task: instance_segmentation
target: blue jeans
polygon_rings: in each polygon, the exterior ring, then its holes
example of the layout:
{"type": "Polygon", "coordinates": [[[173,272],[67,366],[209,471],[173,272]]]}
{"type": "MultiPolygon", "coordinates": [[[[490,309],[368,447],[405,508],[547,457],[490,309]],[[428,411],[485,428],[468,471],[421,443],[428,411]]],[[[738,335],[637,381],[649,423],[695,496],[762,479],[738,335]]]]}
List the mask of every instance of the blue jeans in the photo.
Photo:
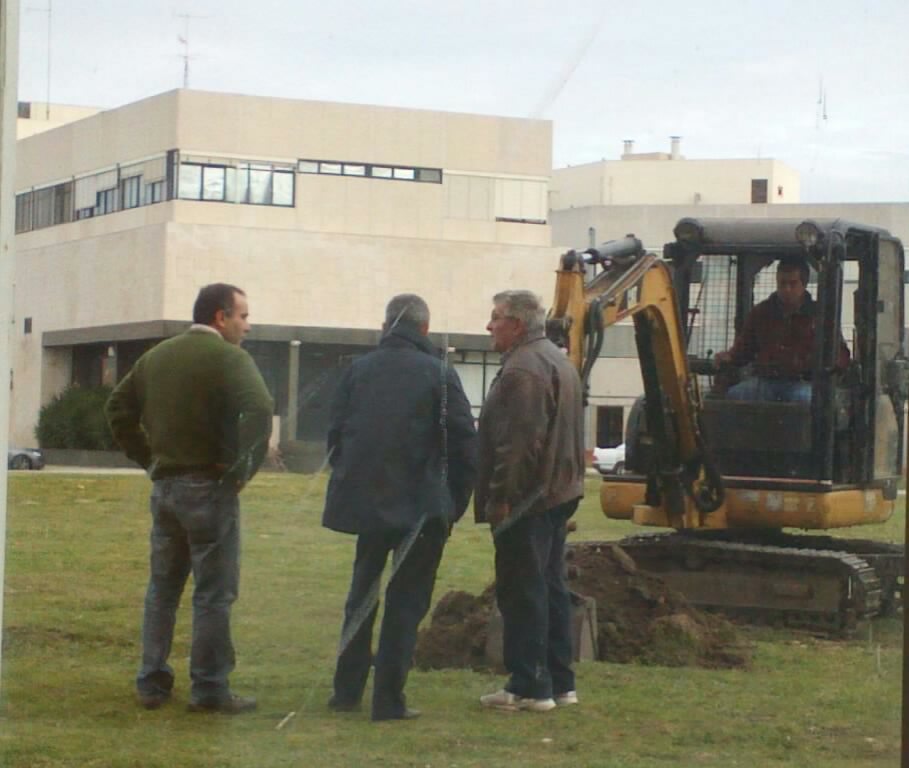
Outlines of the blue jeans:
{"type": "Polygon", "coordinates": [[[726,394],[727,399],[741,401],[811,402],[811,382],[801,380],[773,379],[757,377],[750,377],[731,387],[726,394]]]}
{"type": "Polygon", "coordinates": [[[174,672],[167,662],[171,649],[177,609],[190,570],[194,581],[192,642],[190,663],[191,697],[194,702],[219,702],[230,696],[228,677],[235,665],[235,656],[230,634],[230,611],[239,591],[239,502],[236,493],[222,489],[217,482],[201,475],[188,474],[154,481],[151,497],[150,576],[145,600],[142,636],[143,647],[141,668],[136,681],[139,692],[146,695],[168,693],[174,685],[174,672]]]}
{"type": "Polygon", "coordinates": [[[503,619],[503,653],[505,666],[510,675],[506,690],[521,697],[539,699],[575,690],[571,628],[571,601],[564,577],[564,557],[567,522],[578,506],[578,499],[543,512],[527,515],[495,540],[496,600],[503,619]]]}
{"type": "MultiPolygon", "coordinates": [[[[371,715],[376,719],[400,717],[406,710],[405,685],[412,662],[417,636],[417,627],[429,609],[437,571],[448,535],[447,525],[438,519],[429,519],[425,524],[385,590],[385,604],[376,655],[372,655],[371,642],[378,606],[371,612],[338,658],[334,678],[334,701],[339,705],[352,707],[360,703],[371,666],[375,666],[371,715]]],[[[367,596],[372,585],[382,575],[388,556],[408,534],[407,530],[382,530],[358,535],[351,585],[345,607],[344,629],[367,596]]]]}

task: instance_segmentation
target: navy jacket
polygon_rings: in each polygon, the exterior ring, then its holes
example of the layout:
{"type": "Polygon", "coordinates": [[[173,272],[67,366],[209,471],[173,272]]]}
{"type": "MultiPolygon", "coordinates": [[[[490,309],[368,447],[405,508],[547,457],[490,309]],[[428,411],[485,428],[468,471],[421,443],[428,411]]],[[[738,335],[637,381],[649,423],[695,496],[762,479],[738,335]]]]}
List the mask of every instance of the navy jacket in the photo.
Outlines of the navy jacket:
{"type": "Polygon", "coordinates": [[[410,530],[425,511],[429,518],[441,518],[450,525],[462,516],[468,504],[476,475],[476,440],[473,417],[457,373],[450,367],[443,367],[440,356],[425,337],[400,326],[384,336],[376,350],[354,361],[343,375],[331,407],[328,446],[332,470],[323,517],[323,526],[337,531],[357,534],[391,529],[410,530]],[[442,406],[443,394],[446,400],[446,451],[443,451],[442,406]]]}

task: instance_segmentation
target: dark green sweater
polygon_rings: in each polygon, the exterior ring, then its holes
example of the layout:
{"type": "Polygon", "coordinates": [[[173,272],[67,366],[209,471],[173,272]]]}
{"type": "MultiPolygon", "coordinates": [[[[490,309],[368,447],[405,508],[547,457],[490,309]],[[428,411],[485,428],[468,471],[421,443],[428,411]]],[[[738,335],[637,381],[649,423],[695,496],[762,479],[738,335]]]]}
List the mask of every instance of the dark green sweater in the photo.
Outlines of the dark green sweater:
{"type": "Polygon", "coordinates": [[[148,470],[153,479],[190,471],[204,471],[223,478],[224,482],[241,487],[255,474],[265,456],[272,423],[273,401],[254,362],[248,353],[214,333],[199,329],[193,329],[159,344],[142,356],[113,392],[106,406],[106,413],[115,439],[127,456],[148,470]]]}

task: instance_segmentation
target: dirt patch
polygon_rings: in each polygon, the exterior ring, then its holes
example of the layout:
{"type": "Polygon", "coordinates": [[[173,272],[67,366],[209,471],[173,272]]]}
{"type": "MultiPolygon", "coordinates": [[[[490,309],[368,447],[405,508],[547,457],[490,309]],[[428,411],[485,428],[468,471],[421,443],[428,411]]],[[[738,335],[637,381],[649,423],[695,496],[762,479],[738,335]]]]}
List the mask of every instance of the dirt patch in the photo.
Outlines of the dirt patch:
{"type": "MultiPolygon", "coordinates": [[[[605,661],[670,666],[697,666],[711,668],[746,667],[751,661],[751,647],[736,628],[723,618],[698,610],[657,577],[639,571],[631,557],[615,544],[575,544],[568,551],[569,586],[575,592],[595,599],[598,630],[598,658],[605,661]]],[[[416,664],[422,668],[457,668],[490,669],[484,653],[487,633],[486,626],[494,605],[494,588],[490,585],[479,597],[463,592],[448,592],[438,603],[433,613],[430,626],[420,632],[416,653],[416,664]]]]}

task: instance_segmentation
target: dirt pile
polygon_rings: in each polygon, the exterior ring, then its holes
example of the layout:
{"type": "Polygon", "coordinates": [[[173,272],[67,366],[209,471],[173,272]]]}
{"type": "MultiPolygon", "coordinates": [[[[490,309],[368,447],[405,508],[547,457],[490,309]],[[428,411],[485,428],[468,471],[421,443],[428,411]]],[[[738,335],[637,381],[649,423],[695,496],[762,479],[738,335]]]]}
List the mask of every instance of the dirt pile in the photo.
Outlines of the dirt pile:
{"type": "Polygon", "coordinates": [[[479,597],[463,591],[450,591],[441,598],[433,611],[430,626],[419,631],[415,659],[417,666],[424,669],[465,668],[483,670],[492,668],[484,656],[488,630],[487,626],[495,605],[494,584],[487,587],[479,597]]]}
{"type": "Polygon", "coordinates": [[[736,627],[722,617],[699,610],[659,578],[638,570],[632,558],[617,545],[578,544],[570,548],[569,585],[572,590],[597,600],[598,658],[623,663],[634,662],[667,666],[698,666],[715,668],[747,666],[751,658],[751,649],[736,627]]]}
{"type": "MultiPolygon", "coordinates": [[[[569,587],[575,592],[595,599],[598,630],[598,658],[605,661],[670,666],[695,666],[719,668],[748,666],[752,650],[735,627],[723,618],[698,610],[658,578],[639,571],[629,555],[615,544],[575,544],[569,548],[568,561],[569,587]]],[[[486,626],[494,606],[494,588],[490,585],[479,597],[463,592],[450,592],[443,596],[434,610],[430,626],[419,633],[415,662],[422,668],[460,668],[487,669],[491,666],[485,658],[486,626]]]]}

